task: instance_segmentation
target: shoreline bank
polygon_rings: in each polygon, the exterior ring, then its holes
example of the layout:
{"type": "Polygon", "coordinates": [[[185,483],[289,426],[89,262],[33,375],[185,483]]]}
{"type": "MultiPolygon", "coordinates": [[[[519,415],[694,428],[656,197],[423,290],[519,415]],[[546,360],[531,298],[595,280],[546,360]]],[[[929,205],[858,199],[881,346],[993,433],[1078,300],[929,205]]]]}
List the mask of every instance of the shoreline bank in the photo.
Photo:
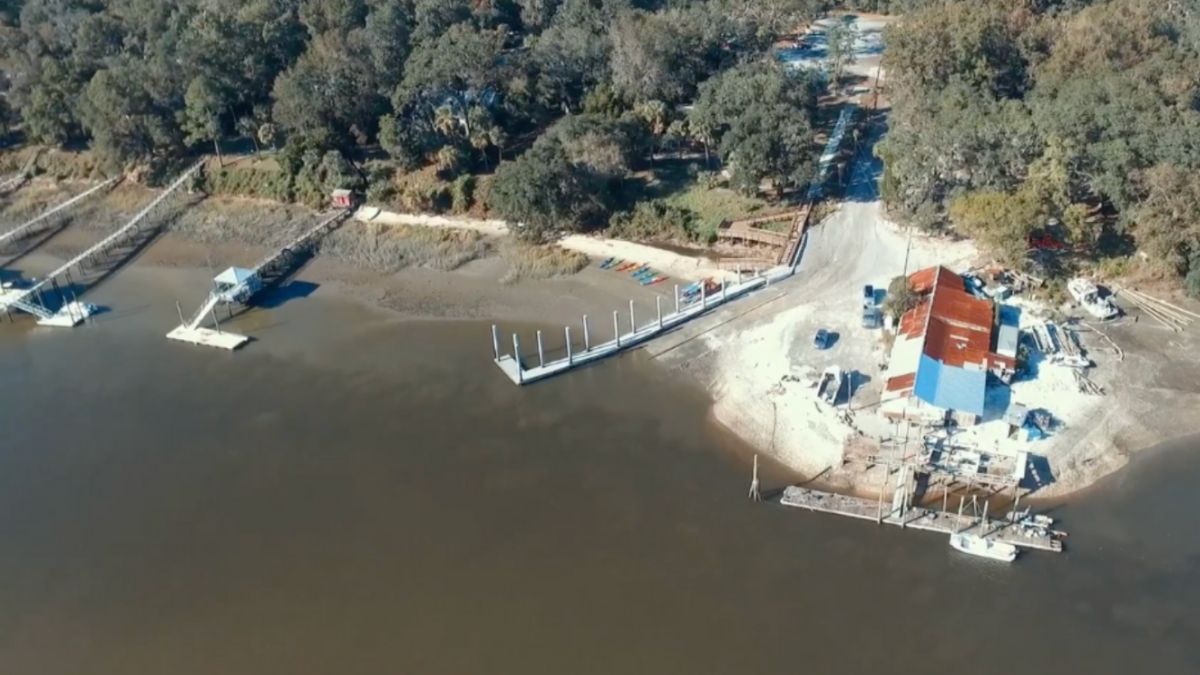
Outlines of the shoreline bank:
{"type": "MultiPolygon", "coordinates": [[[[855,259],[840,241],[823,243],[820,235],[809,248],[801,276],[781,286],[785,299],[766,312],[751,312],[728,325],[707,332],[663,361],[667,367],[688,370],[710,400],[710,418],[749,450],[775,459],[801,482],[844,494],[875,497],[882,478],[880,470],[847,469],[841,462],[843,450],[855,432],[855,424],[829,424],[813,401],[787,393],[797,385],[782,380],[783,375],[803,376],[799,369],[811,368],[801,353],[809,323],[843,311],[845,275],[876,274],[897,262],[888,258],[855,259]]],[[[407,320],[481,320],[525,326],[559,326],[576,322],[583,314],[602,315],[624,307],[630,297],[653,306],[655,292],[591,264],[578,274],[552,279],[501,284],[508,263],[492,248],[446,269],[411,264],[387,272],[340,258],[336,245],[317,254],[302,270],[303,281],[349,299],[385,309],[407,320]]],[[[1031,497],[1044,502],[1064,501],[1121,468],[1138,452],[1200,431],[1200,423],[1165,436],[1173,413],[1200,407],[1200,392],[1186,392],[1186,377],[1165,388],[1143,382],[1139,396],[1096,402],[1053,442],[1082,448],[1055,458],[1056,481],[1031,497]]],[[[134,259],[142,265],[203,270],[214,274],[230,265],[248,265],[314,218],[308,210],[212,198],[195,203],[167,220],[166,230],[134,259]]],[[[77,214],[32,254],[64,257],[88,244],[120,214],[111,205],[77,214]]],[[[842,205],[819,226],[827,232],[863,219],[874,223],[869,237],[884,243],[883,250],[902,251],[905,234],[880,221],[871,204],[842,205]]],[[[948,254],[945,242],[919,239],[908,247],[915,266],[925,260],[968,259],[973,249],[959,242],[948,254]]],[[[423,227],[415,221],[382,225],[351,221],[334,235],[347,248],[377,236],[380,227],[423,227]]],[[[1163,368],[1134,349],[1128,366],[1099,378],[1104,386],[1115,387],[1131,368],[1163,368]]],[[[1129,340],[1130,326],[1119,326],[1112,332],[1119,341],[1129,340]]],[[[179,298],[186,307],[200,299],[208,288],[198,287],[195,298],[179,298]]],[[[855,254],[864,249],[861,241],[851,241],[855,254]]],[[[488,349],[486,338],[481,336],[480,349],[488,349]]],[[[125,198],[132,210],[138,201],[125,198]]]]}

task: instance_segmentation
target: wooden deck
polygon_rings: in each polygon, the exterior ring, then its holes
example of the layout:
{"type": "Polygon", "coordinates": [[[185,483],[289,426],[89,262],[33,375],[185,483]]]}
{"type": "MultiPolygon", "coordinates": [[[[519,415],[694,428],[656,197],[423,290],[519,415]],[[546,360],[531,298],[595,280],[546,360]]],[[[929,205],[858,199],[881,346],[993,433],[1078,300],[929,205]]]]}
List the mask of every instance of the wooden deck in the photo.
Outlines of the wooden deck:
{"type": "Polygon", "coordinates": [[[989,520],[986,531],[982,531],[983,523],[980,518],[918,507],[910,507],[902,510],[894,509],[889,502],[885,500],[881,513],[879,501],[818,491],[793,486],[785,489],[780,501],[783,505],[875,522],[948,535],[957,532],[971,533],[1021,547],[1058,553],[1062,551],[1062,542],[1049,534],[1033,536],[1023,533],[1019,527],[1005,521],[989,520]]]}
{"type": "Polygon", "coordinates": [[[788,234],[747,226],[738,228],[719,229],[717,233],[718,238],[724,240],[730,240],[745,241],[773,246],[784,246],[788,239],[788,234]]]}

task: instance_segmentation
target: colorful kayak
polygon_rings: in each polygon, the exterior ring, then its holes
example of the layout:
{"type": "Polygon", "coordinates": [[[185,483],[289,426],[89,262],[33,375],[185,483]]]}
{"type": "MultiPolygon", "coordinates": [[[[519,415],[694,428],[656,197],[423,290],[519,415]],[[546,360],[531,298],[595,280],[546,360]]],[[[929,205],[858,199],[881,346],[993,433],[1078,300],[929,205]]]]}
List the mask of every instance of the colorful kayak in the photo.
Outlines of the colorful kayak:
{"type": "Polygon", "coordinates": [[[625,263],[615,268],[617,272],[622,272],[627,271],[639,266],[639,263],[625,263]]]}
{"type": "Polygon", "coordinates": [[[609,257],[600,263],[599,266],[602,269],[607,269],[615,262],[615,258],[609,257]]]}

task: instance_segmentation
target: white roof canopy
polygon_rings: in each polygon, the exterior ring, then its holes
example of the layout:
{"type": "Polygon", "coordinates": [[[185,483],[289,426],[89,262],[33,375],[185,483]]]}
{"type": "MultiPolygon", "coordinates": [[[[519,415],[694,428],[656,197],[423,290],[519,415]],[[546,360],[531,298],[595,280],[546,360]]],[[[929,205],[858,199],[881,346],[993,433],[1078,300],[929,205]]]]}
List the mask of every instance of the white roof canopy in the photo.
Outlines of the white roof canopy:
{"type": "Polygon", "coordinates": [[[251,269],[239,267],[230,267],[215,277],[213,282],[229,285],[237,285],[241,284],[255,275],[255,271],[251,269]]]}

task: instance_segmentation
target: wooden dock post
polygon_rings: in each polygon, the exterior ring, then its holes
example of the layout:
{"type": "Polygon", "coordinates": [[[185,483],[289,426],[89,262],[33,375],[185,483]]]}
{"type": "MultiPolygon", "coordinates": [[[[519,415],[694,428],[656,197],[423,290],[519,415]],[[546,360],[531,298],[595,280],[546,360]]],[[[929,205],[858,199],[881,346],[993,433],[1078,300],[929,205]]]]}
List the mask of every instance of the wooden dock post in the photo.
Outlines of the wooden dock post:
{"type": "Polygon", "coordinates": [[[583,315],[582,325],[583,329],[583,337],[585,352],[590,352],[590,334],[589,330],[588,317],[587,315],[583,315]]]}
{"type": "Polygon", "coordinates": [[[573,356],[570,326],[565,326],[564,329],[565,334],[566,352],[568,366],[569,365],[573,364],[573,356]]]}
{"type": "Polygon", "coordinates": [[[680,295],[678,283],[674,285],[674,291],[675,314],[678,315],[680,311],[680,295]]]}
{"type": "Polygon", "coordinates": [[[727,287],[726,278],[722,275],[721,284],[721,296],[723,302],[727,299],[727,287]]]}
{"type": "MultiPolygon", "coordinates": [[[[498,360],[500,356],[498,331],[497,327],[494,323],[492,326],[492,341],[493,345],[494,359],[498,360]]],[[[182,314],[180,309],[181,317],[181,324],[182,322],[182,314]]],[[[177,306],[180,303],[176,302],[177,306]]]]}
{"type": "Polygon", "coordinates": [[[883,517],[882,512],[883,495],[886,487],[889,469],[887,465],[883,465],[884,472],[879,491],[878,496],[877,515],[876,520],[877,524],[882,524],[883,517]]]}
{"type": "Polygon", "coordinates": [[[752,480],[750,485],[749,494],[749,498],[753,501],[757,502],[761,501],[761,496],[758,475],[758,455],[755,453],[753,460],[752,480]]]}
{"type": "Polygon", "coordinates": [[[701,283],[700,292],[702,309],[707,307],[707,282],[703,281],[701,283]]]}
{"type": "Polygon", "coordinates": [[[545,367],[542,333],[539,329],[536,333],[537,353],[538,353],[539,367],[545,367]]]}
{"type": "Polygon", "coordinates": [[[661,296],[657,295],[655,297],[656,302],[657,320],[657,326],[660,331],[663,327],[663,317],[661,303],[661,296]]]}
{"type": "Polygon", "coordinates": [[[634,302],[631,298],[629,301],[629,312],[630,320],[631,334],[636,334],[637,329],[635,321],[634,306],[634,302]]]}
{"type": "Polygon", "coordinates": [[[621,345],[619,329],[619,312],[614,309],[613,315],[614,337],[617,348],[619,349],[621,345]]]}
{"type": "Polygon", "coordinates": [[[515,332],[512,337],[513,339],[513,357],[516,368],[517,378],[518,384],[523,383],[523,375],[522,362],[518,335],[515,332]]]}

